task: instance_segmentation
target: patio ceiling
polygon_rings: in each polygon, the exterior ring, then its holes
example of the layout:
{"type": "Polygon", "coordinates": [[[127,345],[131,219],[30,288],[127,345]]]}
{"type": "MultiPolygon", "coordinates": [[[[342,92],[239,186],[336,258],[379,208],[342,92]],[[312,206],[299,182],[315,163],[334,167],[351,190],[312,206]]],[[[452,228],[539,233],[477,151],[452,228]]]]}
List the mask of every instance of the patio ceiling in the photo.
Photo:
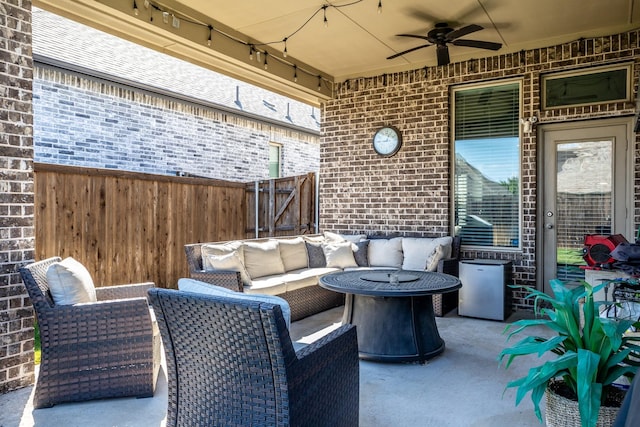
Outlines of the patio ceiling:
{"type": "Polygon", "coordinates": [[[457,28],[476,23],[484,28],[463,38],[501,43],[503,47],[497,52],[460,46],[450,46],[451,63],[576,40],[580,38],[619,33],[638,27],[640,22],[640,0],[540,0],[532,1],[510,0],[382,0],[382,12],[378,14],[378,0],[309,1],[291,0],[246,0],[239,2],[224,0],[33,0],[35,5],[143,45],[240,79],[316,105],[332,96],[332,83],[358,77],[378,75],[436,65],[436,51],[434,46],[416,50],[391,60],[386,57],[427,43],[420,39],[396,36],[403,33],[424,35],[440,21],[457,28]],[[261,59],[248,57],[251,44],[262,53],[261,59]],[[268,70],[264,68],[265,50],[269,58],[268,70]],[[283,56],[285,37],[288,56],[283,56]],[[328,25],[322,25],[326,14],[328,25]],[[207,41],[211,33],[211,46],[207,41]]]}

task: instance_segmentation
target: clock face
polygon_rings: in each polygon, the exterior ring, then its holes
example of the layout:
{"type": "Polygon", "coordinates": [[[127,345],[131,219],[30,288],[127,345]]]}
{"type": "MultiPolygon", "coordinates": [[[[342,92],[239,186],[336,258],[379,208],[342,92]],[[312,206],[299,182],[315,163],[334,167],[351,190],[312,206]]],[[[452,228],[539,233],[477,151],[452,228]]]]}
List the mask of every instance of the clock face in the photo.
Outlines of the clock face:
{"type": "Polygon", "coordinates": [[[398,152],[402,143],[400,132],[398,129],[392,126],[386,126],[379,129],[375,134],[373,138],[373,149],[380,155],[389,157],[392,156],[398,152]]]}

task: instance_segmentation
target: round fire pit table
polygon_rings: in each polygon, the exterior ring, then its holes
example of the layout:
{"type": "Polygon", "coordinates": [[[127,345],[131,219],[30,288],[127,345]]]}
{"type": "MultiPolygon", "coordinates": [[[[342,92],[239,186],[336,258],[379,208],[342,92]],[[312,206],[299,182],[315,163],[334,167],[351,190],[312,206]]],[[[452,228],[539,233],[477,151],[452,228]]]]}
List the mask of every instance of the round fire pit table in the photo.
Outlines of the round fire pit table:
{"type": "Polygon", "coordinates": [[[435,272],[392,270],[357,270],[332,273],[320,278],[320,286],[326,289],[347,294],[342,322],[356,325],[357,329],[359,355],[361,359],[388,362],[397,362],[418,361],[422,363],[444,351],[445,344],[438,332],[432,304],[432,295],[455,291],[461,287],[460,280],[454,276],[435,272]]]}

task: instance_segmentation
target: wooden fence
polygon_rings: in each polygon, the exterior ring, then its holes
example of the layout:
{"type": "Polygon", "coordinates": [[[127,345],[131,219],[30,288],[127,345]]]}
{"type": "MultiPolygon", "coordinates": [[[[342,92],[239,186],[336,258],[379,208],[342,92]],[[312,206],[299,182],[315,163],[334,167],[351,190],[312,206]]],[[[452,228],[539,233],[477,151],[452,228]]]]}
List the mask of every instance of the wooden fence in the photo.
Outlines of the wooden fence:
{"type": "MultiPolygon", "coordinates": [[[[256,236],[247,224],[250,218],[255,223],[253,203],[251,216],[247,214],[248,198],[256,198],[246,189],[255,185],[208,179],[154,175],[108,170],[43,164],[37,163],[35,167],[35,204],[36,260],[56,255],[63,257],[72,256],[84,264],[92,274],[96,287],[153,280],[160,287],[175,287],[178,278],[188,276],[183,245],[189,243],[238,239],[256,236]]],[[[296,217],[303,218],[304,226],[281,226],[288,229],[288,234],[302,234],[315,217],[310,217],[315,202],[315,185],[309,186],[305,182],[315,182],[312,175],[284,179],[268,186],[301,188],[303,192],[313,191],[314,193],[294,196],[295,202],[287,210],[304,203],[311,206],[296,208],[304,214],[276,213],[274,218],[289,221],[296,217]]],[[[267,226],[266,230],[277,230],[278,226],[267,226]]],[[[259,212],[271,210],[260,206],[259,212]]],[[[264,204],[265,198],[261,196],[260,205],[264,204]]]]}

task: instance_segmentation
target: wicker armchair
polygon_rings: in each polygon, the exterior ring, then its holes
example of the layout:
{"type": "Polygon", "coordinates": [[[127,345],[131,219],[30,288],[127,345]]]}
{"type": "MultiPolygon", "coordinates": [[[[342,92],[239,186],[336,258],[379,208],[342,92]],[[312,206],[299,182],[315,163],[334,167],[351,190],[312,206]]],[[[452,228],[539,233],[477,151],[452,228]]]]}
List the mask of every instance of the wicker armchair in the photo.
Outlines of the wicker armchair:
{"type": "Polygon", "coordinates": [[[353,326],[345,325],[312,344],[295,352],[279,306],[268,303],[154,288],[149,290],[150,300],[155,309],[164,344],[169,388],[167,426],[202,426],[206,425],[247,426],[357,426],[359,418],[359,370],[356,331],[353,326]]]}
{"type": "Polygon", "coordinates": [[[31,299],[39,325],[42,356],[33,402],[34,408],[50,407],[57,403],[126,396],[147,397],[153,396],[160,365],[161,352],[160,334],[156,323],[152,319],[146,298],[148,289],[154,287],[153,283],[96,288],[98,302],[72,305],[55,305],[48,288],[46,273],[51,264],[61,260],[58,256],[24,266],[19,271],[31,299]]]}

